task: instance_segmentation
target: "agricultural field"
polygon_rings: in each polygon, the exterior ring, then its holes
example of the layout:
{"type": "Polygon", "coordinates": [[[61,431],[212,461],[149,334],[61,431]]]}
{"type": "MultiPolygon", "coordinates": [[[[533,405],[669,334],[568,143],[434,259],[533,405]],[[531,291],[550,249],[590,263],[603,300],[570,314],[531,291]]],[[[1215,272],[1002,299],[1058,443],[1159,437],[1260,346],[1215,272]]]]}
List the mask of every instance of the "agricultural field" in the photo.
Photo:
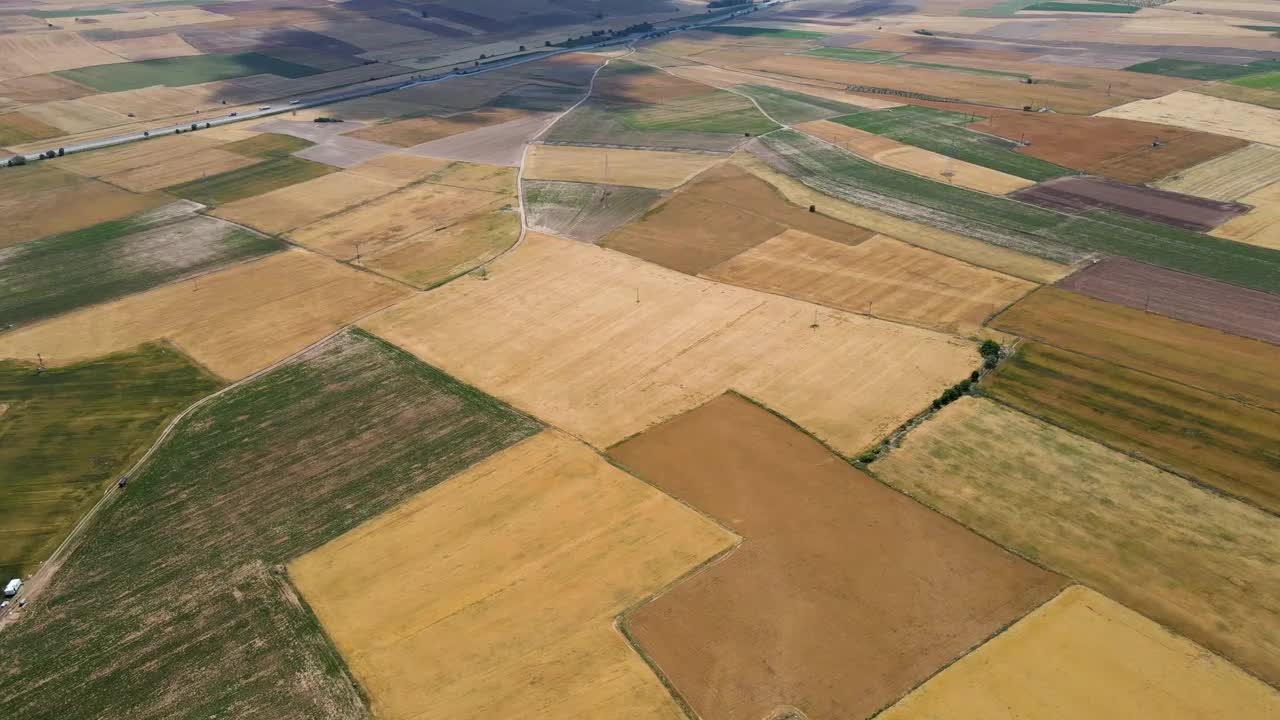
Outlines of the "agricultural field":
{"type": "Polygon", "coordinates": [[[818,312],[818,327],[814,328],[815,305],[708,282],[585,244],[530,233],[518,248],[488,266],[487,278],[465,277],[361,322],[361,327],[598,447],[606,447],[665,418],[684,412],[732,387],[778,410],[840,451],[852,454],[898,425],[978,365],[973,344],[927,331],[825,309],[818,312]]]}
{"type": "Polygon", "coordinates": [[[1280,712],[1280,698],[1274,690],[1229,663],[1133,611],[1085,587],[1075,585],[929,681],[877,717],[894,720],[945,715],[956,720],[980,720],[1010,713],[1025,717],[1051,716],[1071,720],[1123,720],[1143,715],[1171,718],[1226,717],[1260,720],[1280,712]]]}
{"type": "Polygon", "coordinates": [[[1280,182],[1280,148],[1257,144],[1251,144],[1240,149],[1196,165],[1162,179],[1154,184],[1161,189],[1221,200],[1238,200],[1273,183],[1280,182]]]}
{"type": "Polygon", "coordinates": [[[744,537],[741,546],[723,560],[625,616],[624,630],[698,716],[746,720],[767,717],[776,707],[793,707],[808,717],[867,717],[1056,592],[1064,580],[1011,554],[854,469],[792,425],[738,395],[725,395],[611,448],[608,457],[653,486],[721,522],[744,537]],[[874,553],[847,553],[848,544],[876,548],[874,553]]]}
{"type": "Polygon", "coordinates": [[[333,172],[337,169],[330,166],[293,157],[274,158],[223,173],[216,174],[165,188],[168,193],[212,207],[222,205],[307,181],[333,172]]]}
{"type": "Polygon", "coordinates": [[[6,540],[0,553],[0,572],[5,578],[26,577],[44,561],[111,481],[133,463],[169,419],[198,398],[216,389],[219,383],[171,348],[154,344],[79,364],[37,372],[36,365],[0,360],[0,432],[6,440],[0,448],[0,464],[12,473],[4,486],[0,514],[6,540]]]}
{"type": "Polygon", "coordinates": [[[4,182],[0,184],[0,217],[4,218],[4,233],[0,235],[0,248],[47,236],[70,232],[121,218],[171,202],[172,198],[156,194],[135,194],[105,183],[66,172],[47,164],[4,169],[4,182]]]}
{"type": "Polygon", "coordinates": [[[803,94],[765,85],[735,85],[732,91],[753,99],[767,115],[782,123],[791,124],[813,121],[859,112],[862,108],[814,95],[803,94]]]}
{"type": "Polygon", "coordinates": [[[317,69],[284,61],[257,53],[243,53],[230,55],[194,55],[128,62],[119,62],[58,72],[62,77],[103,92],[118,92],[158,85],[177,87],[260,74],[268,74],[289,78],[298,78],[319,73],[317,69]]]}
{"type": "Polygon", "coordinates": [[[1060,211],[1069,215],[1076,215],[1094,209],[1104,210],[1192,231],[1207,231],[1251,209],[1245,205],[1228,201],[1209,199],[1183,193],[1129,185],[1105,178],[1085,176],[1074,176],[1050,180],[1010,194],[1020,201],[1060,211]]]}
{"type": "Polygon", "coordinates": [[[1272,512],[1280,511],[1280,462],[1272,451],[1280,440],[1280,429],[1274,413],[1142,372],[1052,346],[1032,342],[1024,344],[982,387],[985,395],[1071,431],[1247,501],[1272,512]]]}
{"type": "Polygon", "coordinates": [[[995,329],[1084,354],[1270,410],[1280,410],[1280,387],[1274,381],[1274,369],[1280,361],[1280,346],[1227,333],[1100,300],[1058,288],[1041,288],[996,317],[991,324],[995,329]]]}
{"type": "Polygon", "coordinates": [[[1228,64],[1187,60],[1170,58],[1161,59],[1128,66],[1125,70],[1132,72],[1148,73],[1208,81],[1217,80],[1231,80],[1276,69],[1277,61],[1257,61],[1246,64],[1228,64]]]}
{"type": "Polygon", "coordinates": [[[345,136],[401,147],[408,147],[475,130],[524,118],[526,113],[517,110],[504,108],[483,108],[476,111],[456,114],[441,118],[433,117],[408,118],[374,125],[356,130],[345,136]]]}
{"type": "Polygon", "coordinates": [[[514,120],[460,133],[414,146],[406,151],[424,157],[482,164],[516,167],[520,165],[526,145],[541,134],[551,119],[548,115],[539,113],[526,115],[514,120]]]}
{"type": "Polygon", "coordinates": [[[1140,7],[1130,4],[1125,4],[1090,2],[1084,3],[1061,2],[1040,2],[1021,8],[1026,11],[1071,12],[1093,13],[1130,14],[1138,12],[1140,7]]]}
{"type": "Polygon", "coordinates": [[[281,250],[284,245],[228,223],[196,214],[200,205],[178,202],[125,218],[0,249],[0,326],[7,327],[28,323],[196,275],[281,250]]]}
{"type": "Polygon", "coordinates": [[[528,223],[531,228],[563,237],[594,243],[616,228],[637,218],[662,198],[661,191],[643,188],[573,182],[527,180],[522,183],[528,223]]]}
{"type": "Polygon", "coordinates": [[[1280,180],[1262,189],[1244,196],[1239,199],[1243,203],[1254,206],[1254,210],[1215,229],[1212,234],[1216,236],[1280,251],[1280,180]]]}
{"type": "Polygon", "coordinates": [[[987,319],[1037,287],[1031,283],[980,268],[878,234],[856,245],[835,242],[797,230],[788,230],[701,273],[703,277],[755,289],[765,290],[831,307],[965,336],[974,335],[987,319]]]}
{"type": "Polygon", "coordinates": [[[1100,116],[1161,123],[1280,147],[1280,110],[1271,109],[1196,93],[1182,91],[1154,99],[1138,100],[1101,112],[1100,116]]]}
{"type": "Polygon", "coordinates": [[[1280,109],[1280,90],[1272,89],[1260,89],[1243,86],[1229,82],[1218,82],[1194,88],[1194,92],[1239,102],[1252,104],[1272,109],[1280,109]]]}
{"type": "Polygon", "coordinates": [[[688,274],[697,275],[790,229],[796,229],[837,243],[856,244],[871,236],[872,232],[814,213],[809,213],[785,201],[764,182],[733,166],[720,166],[701,175],[692,183],[636,220],[615,230],[602,241],[603,246],[688,274]]]}
{"type": "Polygon", "coordinates": [[[0,146],[15,145],[56,137],[63,134],[62,130],[23,113],[15,112],[0,114],[0,146]]]}
{"type": "Polygon", "coordinates": [[[1080,582],[1223,656],[1271,684],[1280,676],[1280,625],[1272,598],[1280,587],[1280,529],[1271,513],[1207,490],[1103,446],[984,399],[962,398],[908,435],[904,443],[871,465],[876,477],[1020,555],[1080,582]]]}
{"type": "Polygon", "coordinates": [[[6,644],[15,653],[7,680],[10,706],[27,717],[78,716],[102,712],[121,717],[160,717],[181,706],[209,715],[250,713],[274,717],[365,718],[368,713],[343,661],[279,567],[537,431],[537,423],[362,332],[345,332],[263,376],[207,402],[185,418],[122,492],[102,509],[41,600],[57,611],[5,629],[6,644]]]}
{"type": "Polygon", "coordinates": [[[726,158],[720,155],[611,148],[599,148],[558,145],[535,144],[530,147],[526,161],[523,177],[528,180],[551,180],[572,182],[609,184],[663,190],[671,189],[683,184],[696,175],[726,158]]]}
{"type": "Polygon", "coordinates": [[[254,165],[260,159],[224,149],[219,141],[195,135],[161,137],[91,152],[72,155],[60,159],[60,166],[85,176],[97,178],[134,192],[147,192],[254,165]]]}
{"type": "Polygon", "coordinates": [[[527,439],[289,564],[289,573],[365,689],[379,718],[417,718],[427,711],[442,711],[458,717],[520,717],[532,711],[565,717],[678,719],[685,716],[660,682],[612,625],[617,616],[738,541],[731,532],[609,464],[587,446],[559,433],[548,431],[527,439]],[[383,609],[374,615],[361,610],[373,605],[383,609]]]}
{"type": "Polygon", "coordinates": [[[198,277],[59,316],[34,325],[0,334],[0,357],[33,361],[40,355],[48,365],[63,365],[118,352],[148,342],[168,340],[213,374],[228,381],[238,380],[282,360],[320,340],[354,320],[399,301],[409,294],[409,289],[296,248],[198,277]]]}

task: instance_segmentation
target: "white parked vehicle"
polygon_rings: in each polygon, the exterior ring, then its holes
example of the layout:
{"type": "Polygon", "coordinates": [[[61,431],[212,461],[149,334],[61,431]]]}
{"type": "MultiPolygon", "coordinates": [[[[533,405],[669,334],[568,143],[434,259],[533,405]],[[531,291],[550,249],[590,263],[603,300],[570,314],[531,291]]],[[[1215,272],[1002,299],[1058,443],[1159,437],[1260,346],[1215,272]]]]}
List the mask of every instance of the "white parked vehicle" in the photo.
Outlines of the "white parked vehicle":
{"type": "Polygon", "coordinates": [[[10,598],[16,595],[22,586],[22,582],[18,577],[10,580],[3,590],[4,597],[10,598]]]}
{"type": "Polygon", "coordinates": [[[299,104],[300,100],[294,99],[296,100],[291,100],[287,103],[290,105],[294,105],[299,104]]]}
{"type": "Polygon", "coordinates": [[[269,105],[258,106],[258,110],[261,111],[270,109],[272,107],[269,105]]]}

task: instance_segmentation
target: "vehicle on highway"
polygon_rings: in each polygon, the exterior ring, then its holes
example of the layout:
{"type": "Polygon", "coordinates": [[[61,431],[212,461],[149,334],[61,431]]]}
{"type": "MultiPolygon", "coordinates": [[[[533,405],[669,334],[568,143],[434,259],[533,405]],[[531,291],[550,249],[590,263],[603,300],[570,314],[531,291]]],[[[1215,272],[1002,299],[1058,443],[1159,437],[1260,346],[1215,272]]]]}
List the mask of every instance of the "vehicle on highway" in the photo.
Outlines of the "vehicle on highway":
{"type": "Polygon", "coordinates": [[[15,596],[22,586],[22,581],[18,578],[13,578],[6,585],[3,592],[4,596],[8,598],[15,596]]]}

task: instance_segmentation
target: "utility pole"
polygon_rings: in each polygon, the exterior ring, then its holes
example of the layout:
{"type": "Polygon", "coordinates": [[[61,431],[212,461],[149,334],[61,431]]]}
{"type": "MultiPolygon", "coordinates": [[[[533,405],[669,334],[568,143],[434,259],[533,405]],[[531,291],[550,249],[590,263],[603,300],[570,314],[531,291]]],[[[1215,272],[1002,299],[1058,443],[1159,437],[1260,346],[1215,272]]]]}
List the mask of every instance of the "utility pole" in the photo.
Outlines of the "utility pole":
{"type": "Polygon", "coordinates": [[[361,259],[360,255],[359,242],[354,242],[355,250],[355,263],[359,266],[361,263],[361,259]]]}

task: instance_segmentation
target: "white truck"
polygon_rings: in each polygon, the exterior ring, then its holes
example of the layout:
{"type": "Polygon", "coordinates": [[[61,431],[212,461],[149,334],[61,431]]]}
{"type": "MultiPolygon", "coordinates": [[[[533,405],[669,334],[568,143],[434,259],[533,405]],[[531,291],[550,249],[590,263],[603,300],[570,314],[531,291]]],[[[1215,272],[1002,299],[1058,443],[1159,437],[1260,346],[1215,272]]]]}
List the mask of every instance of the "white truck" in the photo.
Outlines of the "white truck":
{"type": "Polygon", "coordinates": [[[6,598],[14,597],[20,589],[22,585],[22,582],[18,577],[10,580],[4,589],[3,593],[6,598]]]}

